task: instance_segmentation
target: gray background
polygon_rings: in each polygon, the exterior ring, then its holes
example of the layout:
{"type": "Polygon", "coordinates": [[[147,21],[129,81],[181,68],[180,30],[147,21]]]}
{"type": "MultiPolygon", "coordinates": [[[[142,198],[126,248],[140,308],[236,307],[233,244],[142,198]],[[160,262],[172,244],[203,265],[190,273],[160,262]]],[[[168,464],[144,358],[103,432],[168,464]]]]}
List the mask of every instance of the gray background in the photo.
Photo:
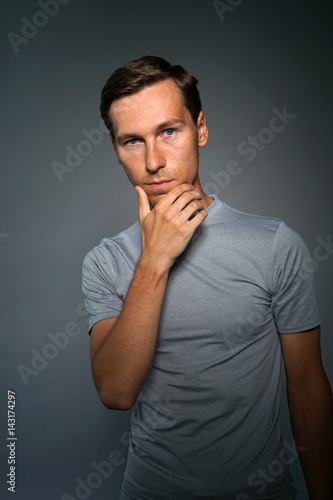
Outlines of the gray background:
{"type": "MultiPolygon", "coordinates": [[[[160,2],[129,0],[123,2],[82,0],[68,0],[53,17],[35,14],[44,10],[35,1],[11,0],[1,6],[1,82],[2,120],[0,253],[2,290],[1,305],[1,497],[12,498],[7,491],[7,388],[17,392],[17,500],[117,499],[124,465],[116,466],[109,478],[90,477],[98,486],[76,496],[77,477],[84,481],[95,470],[92,463],[106,461],[113,450],[126,457],[123,433],[129,429],[130,412],[108,411],[100,403],[91,378],[86,317],[82,308],[81,265],[85,254],[105,236],[111,236],[133,223],[137,217],[137,199],[135,191],[114,159],[110,142],[104,133],[98,145],[79,145],[85,138],[83,131],[96,129],[100,122],[98,107],[101,87],[114,69],[131,59],[147,54],[159,55],[182,65],[199,78],[203,104],[210,129],[209,144],[201,152],[201,181],[231,206],[248,212],[276,216],[284,220],[302,235],[314,256],[320,239],[325,242],[332,231],[332,84],[330,3],[274,0],[230,1],[234,6],[220,18],[211,1],[192,0],[160,2]],[[269,125],[273,108],[282,111],[284,105],[296,117],[250,162],[236,150],[240,144],[269,125]],[[62,332],[69,322],[74,322],[81,331],[63,349],[45,348],[51,341],[48,334],[62,332]],[[18,370],[19,364],[32,369],[33,349],[53,355],[45,366],[23,380],[18,370]],[[22,37],[23,17],[42,25],[14,49],[7,35],[11,32],[22,37]],[[67,146],[86,154],[77,158],[77,166],[57,177],[53,166],[56,161],[66,166],[67,146]],[[221,178],[229,160],[237,160],[243,171],[223,186],[212,180],[211,171],[221,178]]],[[[332,249],[321,250],[315,275],[323,332],[323,357],[328,376],[332,382],[331,287],[333,264],[332,249]]],[[[301,500],[306,497],[299,461],[295,460],[291,468],[301,500]]],[[[282,405],[282,418],[286,439],[292,442],[285,398],[282,405]]]]}

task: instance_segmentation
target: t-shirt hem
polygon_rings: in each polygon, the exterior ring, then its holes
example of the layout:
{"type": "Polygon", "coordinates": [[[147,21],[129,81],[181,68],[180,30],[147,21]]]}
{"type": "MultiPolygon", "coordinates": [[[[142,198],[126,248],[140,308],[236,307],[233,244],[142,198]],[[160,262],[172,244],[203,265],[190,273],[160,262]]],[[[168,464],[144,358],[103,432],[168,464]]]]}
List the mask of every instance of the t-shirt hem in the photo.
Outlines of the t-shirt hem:
{"type": "Polygon", "coordinates": [[[312,329],[320,325],[320,321],[319,320],[313,323],[309,323],[305,325],[295,328],[283,330],[279,330],[279,333],[282,334],[292,334],[301,333],[308,330],[312,329]]]}
{"type": "Polygon", "coordinates": [[[88,333],[90,336],[91,332],[91,331],[94,325],[100,321],[111,318],[116,318],[119,316],[120,312],[121,311],[117,312],[113,311],[103,314],[102,314],[96,317],[96,320],[95,317],[93,321],[90,326],[89,324],[89,329],[88,333]]]}

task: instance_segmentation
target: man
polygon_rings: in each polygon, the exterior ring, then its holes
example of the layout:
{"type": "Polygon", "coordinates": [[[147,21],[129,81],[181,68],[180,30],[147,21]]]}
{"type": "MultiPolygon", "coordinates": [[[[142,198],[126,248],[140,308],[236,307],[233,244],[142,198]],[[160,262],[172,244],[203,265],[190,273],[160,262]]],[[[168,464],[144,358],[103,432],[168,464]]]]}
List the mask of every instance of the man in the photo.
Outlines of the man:
{"type": "Polygon", "coordinates": [[[110,134],[115,154],[137,192],[139,203],[139,222],[112,238],[106,238],[86,256],[83,267],[83,287],[90,318],[92,374],[101,399],[108,408],[127,410],[133,407],[129,452],[121,493],[121,499],[179,500],[211,499],[236,500],[261,499],[293,500],[295,493],[287,466],[294,460],[290,449],[284,448],[279,421],[281,346],[286,368],[291,420],[311,500],[332,499],[332,394],[321,363],[319,323],[306,247],[299,236],[278,219],[243,214],[203,192],[198,175],[199,149],[207,144],[208,131],[197,88],[197,80],[180,66],[172,66],[161,58],[147,56],[129,63],[112,74],[102,90],[101,112],[110,134]]]}

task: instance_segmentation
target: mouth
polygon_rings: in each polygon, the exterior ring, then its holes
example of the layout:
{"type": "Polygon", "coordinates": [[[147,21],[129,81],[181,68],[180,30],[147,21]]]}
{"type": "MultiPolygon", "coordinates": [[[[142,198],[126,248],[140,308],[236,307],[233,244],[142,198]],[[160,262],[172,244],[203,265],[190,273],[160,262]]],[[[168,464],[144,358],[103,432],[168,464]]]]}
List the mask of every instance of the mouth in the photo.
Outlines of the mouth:
{"type": "Polygon", "coordinates": [[[154,182],[145,184],[151,189],[156,190],[163,188],[164,188],[170,185],[173,181],[174,180],[161,180],[154,182]]]}

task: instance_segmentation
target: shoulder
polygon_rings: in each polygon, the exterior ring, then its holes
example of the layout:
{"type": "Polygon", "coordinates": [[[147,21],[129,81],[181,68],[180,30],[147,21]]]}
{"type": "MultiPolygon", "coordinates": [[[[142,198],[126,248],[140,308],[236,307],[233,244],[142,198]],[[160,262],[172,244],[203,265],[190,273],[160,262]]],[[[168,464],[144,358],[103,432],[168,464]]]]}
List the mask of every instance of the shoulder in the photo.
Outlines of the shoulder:
{"type": "Polygon", "coordinates": [[[276,217],[259,215],[244,212],[224,204],[227,216],[229,220],[238,226],[244,229],[249,229],[253,231],[261,231],[263,232],[268,231],[274,233],[278,231],[280,226],[284,224],[282,220],[276,217]]]}
{"type": "Polygon", "coordinates": [[[220,204],[219,209],[215,214],[215,220],[219,225],[219,230],[225,234],[228,239],[232,239],[242,248],[246,248],[250,249],[258,246],[266,249],[266,251],[273,248],[274,242],[285,223],[280,219],[276,217],[258,215],[244,212],[234,208],[218,200],[220,204]]]}
{"type": "Polygon", "coordinates": [[[241,231],[243,235],[247,235],[252,234],[257,237],[262,237],[266,236],[271,239],[274,246],[278,244],[303,245],[305,244],[301,236],[292,228],[279,218],[271,216],[258,215],[244,212],[231,207],[221,201],[220,203],[223,208],[223,216],[236,230],[241,231]]]}
{"type": "MultiPolygon", "coordinates": [[[[257,215],[240,211],[220,202],[220,209],[215,213],[215,221],[216,225],[214,233],[219,234],[223,244],[223,248],[230,248],[237,258],[243,259],[244,257],[255,265],[262,263],[266,271],[270,274],[273,268],[285,267],[287,260],[291,266],[304,260],[304,267],[308,265],[309,253],[307,248],[301,236],[281,219],[276,217],[257,215]]],[[[211,224],[213,225],[214,218],[211,218],[211,224]]]]}

